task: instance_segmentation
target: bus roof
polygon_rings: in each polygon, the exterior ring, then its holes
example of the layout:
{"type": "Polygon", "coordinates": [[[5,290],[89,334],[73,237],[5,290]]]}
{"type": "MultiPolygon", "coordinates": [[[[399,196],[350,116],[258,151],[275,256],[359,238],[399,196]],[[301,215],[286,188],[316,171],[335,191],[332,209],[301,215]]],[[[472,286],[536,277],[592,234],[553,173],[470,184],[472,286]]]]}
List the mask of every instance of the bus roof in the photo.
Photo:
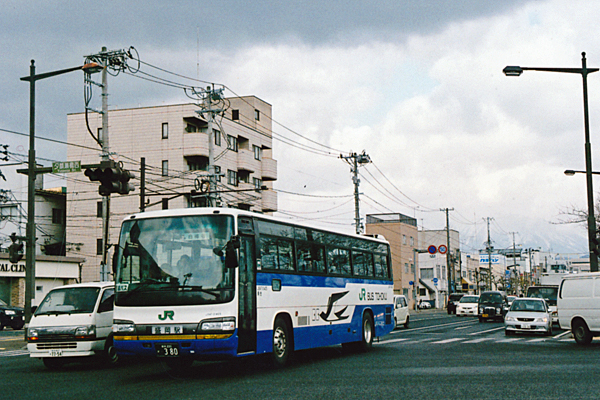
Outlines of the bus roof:
{"type": "Polygon", "coordinates": [[[313,225],[304,223],[249,211],[232,208],[204,207],[193,207],[191,208],[185,208],[150,211],[140,213],[132,214],[124,218],[125,221],[163,217],[190,216],[197,215],[230,215],[235,217],[240,216],[246,216],[264,219],[270,221],[293,225],[304,227],[321,231],[332,232],[343,235],[353,237],[370,240],[387,244],[387,241],[381,234],[376,237],[369,235],[359,235],[355,233],[351,233],[320,227],[313,225]]]}

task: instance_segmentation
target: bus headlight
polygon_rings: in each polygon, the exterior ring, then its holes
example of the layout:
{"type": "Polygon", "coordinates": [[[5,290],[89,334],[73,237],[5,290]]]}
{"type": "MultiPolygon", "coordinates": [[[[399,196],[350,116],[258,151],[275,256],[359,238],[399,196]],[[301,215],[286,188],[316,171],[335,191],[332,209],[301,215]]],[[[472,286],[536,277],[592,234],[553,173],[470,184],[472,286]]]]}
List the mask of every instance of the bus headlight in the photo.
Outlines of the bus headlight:
{"type": "Polygon", "coordinates": [[[231,332],[235,330],[235,317],[225,317],[227,318],[222,318],[206,320],[200,322],[199,331],[200,334],[210,332],[231,332]]]}
{"type": "Polygon", "coordinates": [[[135,333],[135,325],[133,321],[126,320],[122,320],[115,319],[113,322],[112,328],[112,332],[116,334],[130,334],[135,333]]]}

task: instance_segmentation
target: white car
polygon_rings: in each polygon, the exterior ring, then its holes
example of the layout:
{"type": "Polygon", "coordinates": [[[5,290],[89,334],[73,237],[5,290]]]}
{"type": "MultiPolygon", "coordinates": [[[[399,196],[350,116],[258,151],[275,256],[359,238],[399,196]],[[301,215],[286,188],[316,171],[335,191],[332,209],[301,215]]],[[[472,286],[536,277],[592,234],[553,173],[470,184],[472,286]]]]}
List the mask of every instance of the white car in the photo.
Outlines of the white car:
{"type": "Polygon", "coordinates": [[[431,309],[432,307],[431,303],[427,301],[420,300],[418,304],[418,308],[421,309],[431,309]]]}
{"type": "Polygon", "coordinates": [[[552,336],[552,317],[549,308],[544,299],[536,298],[516,298],[504,318],[505,324],[505,332],[506,336],[519,332],[523,333],[527,332],[536,333],[542,333],[548,336],[552,336]]]}
{"type": "Polygon", "coordinates": [[[404,329],[409,327],[409,318],[410,320],[408,302],[404,295],[394,295],[394,320],[396,329],[400,325],[404,325],[404,329]]]}
{"type": "Polygon", "coordinates": [[[478,316],[478,305],[479,295],[464,295],[458,303],[456,307],[456,316],[478,316]]]}

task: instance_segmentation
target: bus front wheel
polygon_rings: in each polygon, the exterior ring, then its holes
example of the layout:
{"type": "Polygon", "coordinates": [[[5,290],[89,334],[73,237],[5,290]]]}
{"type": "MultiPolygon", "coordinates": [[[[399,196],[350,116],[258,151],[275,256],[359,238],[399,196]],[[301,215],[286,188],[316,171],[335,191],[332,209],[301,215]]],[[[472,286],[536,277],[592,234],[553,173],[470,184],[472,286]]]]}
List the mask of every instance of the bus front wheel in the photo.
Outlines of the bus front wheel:
{"type": "Polygon", "coordinates": [[[286,364],[292,351],[292,344],[289,326],[283,318],[278,317],[275,322],[273,333],[273,362],[276,367],[281,367],[286,364]]]}

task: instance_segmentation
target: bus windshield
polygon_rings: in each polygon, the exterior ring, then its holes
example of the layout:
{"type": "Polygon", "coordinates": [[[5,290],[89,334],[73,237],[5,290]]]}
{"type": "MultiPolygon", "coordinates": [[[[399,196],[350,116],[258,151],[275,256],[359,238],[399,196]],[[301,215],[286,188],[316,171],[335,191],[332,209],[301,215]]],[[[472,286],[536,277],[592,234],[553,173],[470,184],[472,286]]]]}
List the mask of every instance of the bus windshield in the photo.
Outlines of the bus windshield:
{"type": "Polygon", "coordinates": [[[527,297],[538,298],[544,298],[549,306],[556,306],[557,302],[558,286],[554,287],[555,286],[540,287],[532,286],[527,289],[527,297]]]}
{"type": "Polygon", "coordinates": [[[186,305],[230,302],[234,296],[233,269],[225,268],[224,248],[234,233],[233,217],[224,215],[205,215],[151,218],[125,221],[122,227],[115,263],[116,275],[116,291],[115,304],[123,306],[186,305]]]}

